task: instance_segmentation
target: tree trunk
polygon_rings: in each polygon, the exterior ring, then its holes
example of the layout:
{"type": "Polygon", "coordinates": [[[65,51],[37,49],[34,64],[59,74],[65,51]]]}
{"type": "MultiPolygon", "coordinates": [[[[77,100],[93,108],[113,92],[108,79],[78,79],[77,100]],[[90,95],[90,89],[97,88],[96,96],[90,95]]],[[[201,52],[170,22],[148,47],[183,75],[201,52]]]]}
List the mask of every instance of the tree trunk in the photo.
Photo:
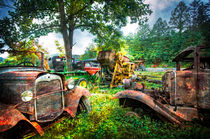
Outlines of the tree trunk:
{"type": "MultiPolygon", "coordinates": [[[[68,37],[70,45],[70,51],[69,49],[70,53],[69,55],[71,59],[72,59],[72,53],[73,43],[73,38],[74,28],[70,26],[69,33],[69,39],[68,37]]],[[[72,70],[72,66],[71,64],[71,68],[72,70]]],[[[73,61],[74,60],[72,60],[72,61],[73,61]]]]}
{"type": "MultiPolygon", "coordinates": [[[[67,31],[68,31],[67,26],[65,12],[64,8],[64,4],[63,0],[59,0],[59,8],[61,19],[61,30],[63,35],[65,50],[67,62],[66,61],[68,71],[71,71],[72,69],[72,61],[71,63],[72,55],[72,50],[73,42],[71,42],[70,38],[67,31]]],[[[70,35],[72,37],[72,41],[73,39],[73,34],[72,32],[72,36],[70,35]]]]}

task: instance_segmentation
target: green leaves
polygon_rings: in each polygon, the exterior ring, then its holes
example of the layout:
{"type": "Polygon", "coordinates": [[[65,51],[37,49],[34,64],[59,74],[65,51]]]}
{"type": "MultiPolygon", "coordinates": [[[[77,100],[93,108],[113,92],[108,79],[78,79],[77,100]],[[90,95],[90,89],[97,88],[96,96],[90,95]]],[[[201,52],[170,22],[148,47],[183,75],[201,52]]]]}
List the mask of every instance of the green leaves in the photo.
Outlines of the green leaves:
{"type": "Polygon", "coordinates": [[[208,46],[209,38],[209,33],[205,32],[209,29],[209,22],[205,19],[209,17],[206,14],[207,7],[204,7],[208,5],[201,2],[196,0],[190,5],[191,9],[182,1],[178,4],[176,8],[172,11],[170,20],[168,25],[166,21],[161,18],[158,19],[152,28],[146,24],[139,26],[137,34],[130,35],[125,37],[126,43],[129,47],[129,54],[133,56],[135,61],[144,58],[146,61],[147,66],[156,65],[154,66],[162,65],[166,64],[170,66],[173,66],[172,60],[179,52],[187,47],[194,45],[207,44],[208,46]],[[198,17],[202,17],[201,25],[198,25],[198,17]],[[191,13],[195,16],[190,16],[191,13]],[[194,8],[192,11],[193,6],[194,4],[194,8]],[[200,8],[200,14],[199,11],[199,6],[200,8]],[[201,7],[203,7],[202,9],[201,11],[201,7]],[[197,7],[196,5],[197,2],[197,7]],[[195,23],[192,22],[197,22],[195,23]]]}
{"type": "MultiPolygon", "coordinates": [[[[113,47],[119,50],[122,45],[120,28],[127,24],[127,17],[130,17],[132,23],[143,23],[146,19],[146,15],[151,13],[148,5],[143,3],[142,0],[133,0],[129,1],[125,0],[117,0],[113,1],[99,0],[94,1],[90,0],[79,0],[75,1],[69,0],[59,0],[61,1],[53,0],[22,0],[18,1],[15,1],[16,10],[10,13],[11,18],[10,27],[4,29],[7,31],[3,35],[9,35],[12,39],[5,42],[17,42],[23,39],[29,38],[32,39],[42,36],[54,31],[58,32],[62,32],[64,39],[65,48],[67,57],[67,65],[71,65],[70,60],[72,54],[73,40],[73,33],[75,29],[87,30],[98,38],[96,40],[99,46],[113,47]],[[9,29],[13,29],[15,33],[11,34],[9,29]],[[12,28],[13,25],[16,28],[12,28]]],[[[70,70],[70,67],[67,68],[70,70]]],[[[6,23],[6,19],[4,22],[6,23]]]]}

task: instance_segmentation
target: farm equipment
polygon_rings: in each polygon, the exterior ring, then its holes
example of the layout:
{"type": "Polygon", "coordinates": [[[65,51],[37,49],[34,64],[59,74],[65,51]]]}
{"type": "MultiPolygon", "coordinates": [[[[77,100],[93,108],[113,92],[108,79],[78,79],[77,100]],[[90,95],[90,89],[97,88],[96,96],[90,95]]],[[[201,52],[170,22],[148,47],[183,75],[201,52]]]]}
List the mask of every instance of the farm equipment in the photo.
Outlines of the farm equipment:
{"type": "Polygon", "coordinates": [[[134,63],[130,62],[129,63],[129,58],[119,53],[117,55],[115,51],[100,51],[98,55],[97,59],[101,66],[100,81],[100,85],[104,85],[112,87],[117,87],[118,85],[122,85],[123,79],[126,79],[131,78],[134,72],[134,63]]]}
{"type": "Polygon", "coordinates": [[[88,84],[88,81],[92,81],[93,83],[96,79],[96,76],[99,71],[100,71],[99,64],[95,59],[84,60],[82,61],[77,61],[74,59],[73,58],[72,63],[73,71],[68,72],[65,63],[65,57],[61,57],[58,55],[56,55],[51,57],[47,60],[49,61],[50,72],[54,73],[58,73],[63,75],[68,79],[70,78],[75,80],[75,84],[78,86],[81,86],[86,88],[88,84]]]}
{"type": "Polygon", "coordinates": [[[190,47],[184,50],[175,57],[174,62],[176,62],[176,71],[168,71],[163,75],[162,80],[162,90],[141,90],[137,88],[135,90],[131,88],[130,84],[132,84],[132,80],[128,80],[126,83],[127,90],[119,92],[113,98],[119,98],[120,104],[126,107],[142,108],[143,110],[155,112],[160,119],[164,119],[168,121],[182,125],[184,121],[191,121],[194,119],[198,119],[203,120],[209,122],[210,120],[210,52],[210,47],[204,46],[198,46],[196,47],[190,47]],[[181,70],[180,65],[181,61],[192,65],[187,68],[181,70]]]}

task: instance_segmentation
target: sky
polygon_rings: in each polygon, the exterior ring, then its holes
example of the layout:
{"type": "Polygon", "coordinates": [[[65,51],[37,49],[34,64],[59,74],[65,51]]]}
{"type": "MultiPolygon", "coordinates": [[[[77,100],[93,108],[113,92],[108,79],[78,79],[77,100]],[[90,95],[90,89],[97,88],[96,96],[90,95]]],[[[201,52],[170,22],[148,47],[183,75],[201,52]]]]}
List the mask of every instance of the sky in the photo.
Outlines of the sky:
{"type": "MultiPolygon", "coordinates": [[[[154,12],[149,16],[148,17],[149,21],[148,22],[151,27],[156,21],[160,16],[163,20],[169,21],[169,20],[171,13],[171,12],[181,0],[145,0],[145,3],[149,4],[151,9],[154,12]]],[[[93,40],[95,37],[87,31],[76,30],[75,29],[73,41],[74,40],[73,54],[75,54],[79,55],[84,54],[85,50],[90,44],[94,43],[93,40]]],[[[64,45],[63,40],[62,34],[58,33],[50,33],[46,36],[43,36],[39,38],[39,43],[44,46],[43,47],[47,49],[50,55],[58,53],[57,48],[56,50],[55,40],[57,40],[60,44],[62,46],[64,45]]],[[[127,24],[127,26],[123,27],[121,30],[124,36],[126,36],[130,33],[136,33],[138,29],[138,24],[127,24]]],[[[7,16],[7,11],[10,9],[6,8],[0,8],[0,19],[3,17],[7,16]]],[[[192,2],[194,0],[184,0],[185,3],[188,4],[192,2]]],[[[200,1],[207,2],[208,2],[208,0],[202,0],[200,1]]],[[[10,0],[5,0],[8,1],[10,0]]]]}

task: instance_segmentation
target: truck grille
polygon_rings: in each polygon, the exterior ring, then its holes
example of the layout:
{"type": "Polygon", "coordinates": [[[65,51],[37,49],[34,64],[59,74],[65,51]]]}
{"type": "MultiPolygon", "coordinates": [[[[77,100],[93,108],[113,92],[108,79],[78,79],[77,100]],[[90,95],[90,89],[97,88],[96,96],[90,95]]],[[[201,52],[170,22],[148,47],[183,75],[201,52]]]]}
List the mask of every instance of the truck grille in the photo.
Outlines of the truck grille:
{"type": "Polygon", "coordinates": [[[58,117],[63,111],[63,99],[61,79],[59,79],[60,77],[56,75],[53,75],[54,77],[48,76],[48,77],[45,81],[45,78],[40,80],[36,82],[36,103],[36,119],[40,122],[44,122],[51,121],[58,117]],[[57,76],[57,80],[55,77],[55,76],[57,76]],[[51,78],[53,79],[50,79],[51,78]]]}

